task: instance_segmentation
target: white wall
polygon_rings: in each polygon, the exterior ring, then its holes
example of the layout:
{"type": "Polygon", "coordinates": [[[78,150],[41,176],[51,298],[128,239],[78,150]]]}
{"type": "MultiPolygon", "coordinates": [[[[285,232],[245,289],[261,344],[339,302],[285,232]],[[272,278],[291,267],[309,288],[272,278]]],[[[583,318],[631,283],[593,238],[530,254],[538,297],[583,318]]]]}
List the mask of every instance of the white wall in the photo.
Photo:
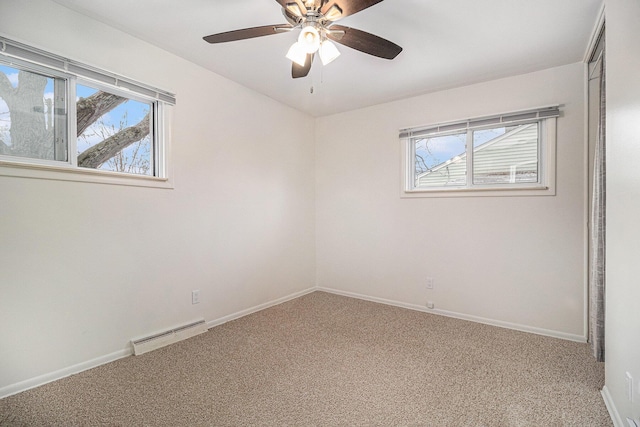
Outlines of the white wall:
{"type": "Polygon", "coordinates": [[[640,244],[640,25],[640,3],[636,0],[606,0],[606,14],[607,154],[607,243],[605,347],[606,363],[606,390],[622,418],[633,417],[640,423],[640,282],[640,244]],[[626,397],[625,372],[631,373],[634,379],[635,401],[632,405],[626,397]]]}
{"type": "Polygon", "coordinates": [[[575,339],[584,338],[584,173],[584,113],[583,64],[574,64],[543,71],[440,92],[319,119],[316,124],[317,217],[316,221],[317,284],[321,287],[424,307],[427,300],[434,301],[436,309],[497,322],[504,322],[575,339]],[[479,197],[400,199],[400,166],[401,150],[397,135],[400,128],[449,121],[542,106],[562,103],[557,133],[557,195],[532,197],[479,197]],[[434,291],[425,289],[427,275],[435,279],[434,291]]]}
{"type": "Polygon", "coordinates": [[[179,101],[173,114],[172,150],[174,190],[0,177],[0,395],[13,389],[9,386],[98,358],[128,351],[130,339],[200,318],[213,320],[314,287],[314,225],[315,219],[313,119],[152,46],[46,0],[3,0],[0,5],[0,30],[5,36],[175,92],[179,101]],[[191,289],[201,289],[202,304],[191,305],[191,289]]]}
{"type": "Polygon", "coordinates": [[[584,128],[583,65],[572,65],[426,95],[315,120],[163,51],[46,0],[4,0],[0,5],[0,32],[8,37],[178,93],[171,140],[175,190],[154,189],[0,177],[0,394],[19,383],[97,358],[127,351],[129,339],[197,318],[216,319],[304,290],[313,285],[421,306],[432,299],[437,309],[517,325],[578,339],[584,336],[584,128]],[[547,105],[561,103],[563,115],[558,124],[557,195],[550,197],[493,197],[400,199],[400,145],[396,134],[400,128],[547,105]],[[190,290],[201,289],[203,303],[191,306],[190,290]],[[435,277],[435,290],[425,291],[425,276],[435,277]]]}

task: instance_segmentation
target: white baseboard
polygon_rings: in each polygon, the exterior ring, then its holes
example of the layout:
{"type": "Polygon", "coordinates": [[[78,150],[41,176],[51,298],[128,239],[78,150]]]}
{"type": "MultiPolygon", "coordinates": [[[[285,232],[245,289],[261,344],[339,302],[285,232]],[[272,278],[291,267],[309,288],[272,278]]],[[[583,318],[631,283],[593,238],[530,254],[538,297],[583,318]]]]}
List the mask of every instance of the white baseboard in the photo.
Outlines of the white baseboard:
{"type": "Polygon", "coordinates": [[[329,288],[317,287],[316,290],[359,299],[390,305],[433,314],[481,323],[494,326],[531,333],[583,343],[588,342],[585,336],[540,328],[508,322],[444,310],[438,309],[429,309],[419,305],[381,298],[329,288]]]}
{"type": "Polygon", "coordinates": [[[131,355],[132,351],[128,349],[118,351],[87,361],[49,373],[0,388],[0,399],[58,380],[114,361],[131,355]]]}
{"type": "MultiPolygon", "coordinates": [[[[417,305],[328,288],[320,287],[313,287],[234,313],[206,322],[208,329],[302,296],[316,291],[321,291],[389,305],[481,323],[511,329],[579,342],[586,342],[586,337],[550,330],[522,325],[437,309],[430,309],[417,305]]],[[[0,399],[7,397],[86,370],[129,356],[133,354],[131,349],[124,349],[91,360],[36,377],[0,388],[0,399]]],[[[602,392],[608,409],[614,419],[614,414],[621,420],[605,387],[602,392]]]]}
{"type": "Polygon", "coordinates": [[[228,322],[248,315],[265,309],[291,300],[313,292],[317,290],[317,288],[313,287],[302,291],[297,292],[281,298],[265,303],[216,319],[207,322],[207,327],[211,328],[228,322]]]}
{"type": "Polygon", "coordinates": [[[626,427],[623,423],[622,419],[616,407],[612,397],[606,385],[605,385],[601,391],[602,396],[607,409],[609,413],[615,427],[626,427]]]}
{"type": "MultiPolygon", "coordinates": [[[[0,399],[55,381],[114,361],[126,357],[131,356],[133,352],[132,348],[128,348],[112,353],[62,369],[36,377],[13,384],[0,388],[0,399]]],[[[275,300],[210,321],[206,323],[207,329],[227,322],[288,301],[310,293],[316,291],[315,286],[289,295],[275,300]]]]}

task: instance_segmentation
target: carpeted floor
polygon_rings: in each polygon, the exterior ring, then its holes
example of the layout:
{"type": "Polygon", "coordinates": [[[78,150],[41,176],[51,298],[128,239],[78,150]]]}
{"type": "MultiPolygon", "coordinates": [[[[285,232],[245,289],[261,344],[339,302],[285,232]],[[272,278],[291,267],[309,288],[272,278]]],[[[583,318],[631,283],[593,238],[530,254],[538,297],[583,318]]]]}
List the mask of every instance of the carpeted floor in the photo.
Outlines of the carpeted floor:
{"type": "Polygon", "coordinates": [[[144,355],[124,359],[0,400],[0,426],[395,426],[612,426],[599,391],[604,384],[604,368],[590,357],[587,345],[443,317],[320,292],[316,292],[211,329],[207,333],[144,355]]]}

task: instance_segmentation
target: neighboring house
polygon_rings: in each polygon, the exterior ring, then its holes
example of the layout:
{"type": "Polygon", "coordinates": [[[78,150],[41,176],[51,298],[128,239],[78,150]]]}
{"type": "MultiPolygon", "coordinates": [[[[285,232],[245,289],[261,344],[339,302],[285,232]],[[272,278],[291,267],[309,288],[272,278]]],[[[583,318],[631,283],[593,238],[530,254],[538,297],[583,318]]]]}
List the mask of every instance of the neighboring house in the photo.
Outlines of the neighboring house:
{"type": "MultiPolygon", "coordinates": [[[[538,127],[537,123],[517,126],[498,137],[473,148],[474,168],[473,174],[474,184],[508,183],[523,182],[538,182],[538,127]]],[[[416,187],[465,186],[467,164],[467,154],[463,153],[437,165],[416,177],[416,187]]]]}

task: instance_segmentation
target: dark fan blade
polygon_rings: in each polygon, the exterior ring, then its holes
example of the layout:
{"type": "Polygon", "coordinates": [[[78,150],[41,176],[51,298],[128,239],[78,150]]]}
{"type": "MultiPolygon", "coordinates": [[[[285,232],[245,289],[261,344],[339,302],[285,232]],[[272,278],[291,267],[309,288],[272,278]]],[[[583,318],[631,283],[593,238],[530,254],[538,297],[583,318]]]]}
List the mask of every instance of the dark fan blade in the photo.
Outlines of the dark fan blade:
{"type": "Polygon", "coordinates": [[[310,70],[312,62],[313,62],[314,54],[307,54],[304,66],[301,66],[295,62],[292,62],[292,78],[299,78],[307,76],[310,70]]]}
{"type": "Polygon", "coordinates": [[[334,21],[356,13],[376,4],[384,0],[328,0],[321,8],[320,12],[325,16],[332,8],[337,7],[338,9],[334,9],[336,13],[329,14],[330,20],[334,21]],[[336,14],[339,9],[340,13],[336,14]]]}
{"type": "Polygon", "coordinates": [[[276,0],[282,7],[284,9],[289,11],[295,15],[299,17],[306,16],[307,8],[302,0],[276,0]]]}
{"type": "Polygon", "coordinates": [[[372,34],[363,31],[348,27],[339,25],[332,25],[327,35],[328,38],[336,42],[368,54],[386,59],[394,59],[403,49],[394,43],[372,34]]]}
{"type": "Polygon", "coordinates": [[[289,30],[293,27],[287,24],[279,24],[275,25],[270,25],[236,30],[210,35],[202,38],[209,43],[221,43],[226,42],[246,39],[276,34],[289,30]]]}

